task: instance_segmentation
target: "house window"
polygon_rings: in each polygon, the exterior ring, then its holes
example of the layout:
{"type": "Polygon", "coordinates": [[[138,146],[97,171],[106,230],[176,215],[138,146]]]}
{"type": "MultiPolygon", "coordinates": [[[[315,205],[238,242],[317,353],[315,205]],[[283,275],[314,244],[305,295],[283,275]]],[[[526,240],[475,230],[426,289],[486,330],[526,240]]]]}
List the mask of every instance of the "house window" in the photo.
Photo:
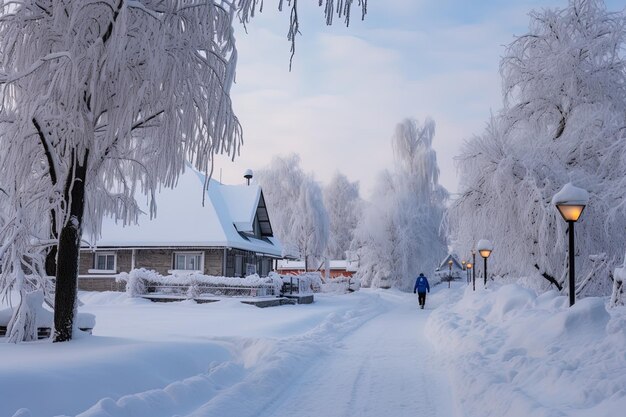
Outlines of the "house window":
{"type": "Polygon", "coordinates": [[[242,276],[243,272],[243,258],[240,254],[235,256],[234,275],[235,277],[239,277],[242,276]]]}
{"type": "Polygon", "coordinates": [[[177,252],[174,256],[174,270],[189,271],[202,271],[204,266],[203,263],[204,260],[203,253],[199,252],[177,252]]]}
{"type": "Polygon", "coordinates": [[[116,273],[116,254],[113,252],[96,252],[94,255],[94,268],[87,272],[94,273],[103,273],[101,272],[116,273]]]}

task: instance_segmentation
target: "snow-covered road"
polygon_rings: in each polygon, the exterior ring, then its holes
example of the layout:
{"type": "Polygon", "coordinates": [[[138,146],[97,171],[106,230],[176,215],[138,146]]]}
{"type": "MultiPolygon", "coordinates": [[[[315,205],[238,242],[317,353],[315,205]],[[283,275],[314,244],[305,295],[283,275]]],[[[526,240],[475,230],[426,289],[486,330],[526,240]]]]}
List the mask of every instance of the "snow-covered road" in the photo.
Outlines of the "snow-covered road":
{"type": "Polygon", "coordinates": [[[291,385],[258,416],[265,417],[299,416],[304,417],[342,417],[355,416],[366,417],[395,416],[454,417],[449,387],[443,372],[437,364],[430,344],[423,335],[423,327],[430,310],[418,310],[416,300],[405,294],[390,294],[382,297],[388,310],[368,321],[345,337],[336,348],[315,362],[291,385]]]}

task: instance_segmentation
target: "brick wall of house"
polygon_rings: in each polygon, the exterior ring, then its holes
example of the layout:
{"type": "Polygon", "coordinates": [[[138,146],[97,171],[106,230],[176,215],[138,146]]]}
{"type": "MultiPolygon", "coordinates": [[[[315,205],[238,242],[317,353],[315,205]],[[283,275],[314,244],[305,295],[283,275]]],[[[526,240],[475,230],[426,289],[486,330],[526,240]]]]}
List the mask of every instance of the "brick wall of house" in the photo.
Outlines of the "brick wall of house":
{"type": "MultiPolygon", "coordinates": [[[[224,249],[198,249],[188,248],[179,250],[167,249],[135,249],[135,268],[143,268],[154,270],[160,274],[165,275],[173,268],[173,260],[174,252],[204,252],[204,274],[218,276],[223,275],[223,263],[224,249]]],[[[94,253],[90,250],[85,250],[80,253],[79,268],[79,280],[78,285],[80,290],[93,291],[124,291],[124,283],[116,283],[114,274],[110,277],[105,276],[101,273],[91,275],[88,271],[94,268],[94,253]]],[[[132,264],[132,250],[128,249],[121,250],[104,250],[100,252],[116,252],[117,272],[130,272],[132,264]]]]}
{"type": "Polygon", "coordinates": [[[171,270],[173,265],[173,250],[169,249],[141,249],[136,251],[135,268],[144,268],[156,271],[157,272],[162,275],[168,275],[168,270],[171,270]]]}
{"type": "Polygon", "coordinates": [[[124,250],[116,250],[117,258],[117,272],[128,272],[131,270],[132,260],[132,250],[128,249],[124,250]]]}
{"type": "Polygon", "coordinates": [[[91,250],[80,250],[79,269],[79,275],[89,275],[88,269],[94,269],[94,254],[97,252],[116,252],[116,257],[117,267],[116,272],[127,272],[131,270],[132,256],[132,251],[129,249],[122,250],[103,250],[94,252],[91,250]]]}
{"type": "Polygon", "coordinates": [[[88,270],[93,268],[94,259],[93,252],[89,251],[85,251],[81,250],[79,260],[79,275],[84,275],[88,274],[88,270]]]}

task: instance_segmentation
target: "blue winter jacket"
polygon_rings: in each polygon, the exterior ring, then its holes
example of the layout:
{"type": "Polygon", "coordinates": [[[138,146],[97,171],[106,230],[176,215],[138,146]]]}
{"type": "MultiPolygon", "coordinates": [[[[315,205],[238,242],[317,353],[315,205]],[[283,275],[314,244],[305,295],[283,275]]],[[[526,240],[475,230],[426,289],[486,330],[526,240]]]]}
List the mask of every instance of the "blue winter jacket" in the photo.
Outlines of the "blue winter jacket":
{"type": "Polygon", "coordinates": [[[425,293],[426,291],[430,292],[430,289],[428,281],[426,277],[424,276],[419,276],[416,280],[414,288],[414,293],[417,289],[417,292],[421,293],[425,293]]]}

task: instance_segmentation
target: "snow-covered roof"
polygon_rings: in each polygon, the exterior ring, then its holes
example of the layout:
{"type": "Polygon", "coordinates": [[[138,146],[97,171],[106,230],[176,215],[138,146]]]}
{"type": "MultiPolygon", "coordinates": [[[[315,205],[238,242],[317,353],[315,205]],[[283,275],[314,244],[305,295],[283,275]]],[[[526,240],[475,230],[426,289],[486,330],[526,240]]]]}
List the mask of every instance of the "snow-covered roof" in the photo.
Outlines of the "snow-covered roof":
{"type": "MultiPolygon", "coordinates": [[[[300,261],[288,260],[283,259],[278,261],[277,266],[277,270],[304,270],[305,266],[304,261],[300,261]]],[[[349,265],[349,261],[343,260],[329,260],[330,269],[347,270],[349,265]]],[[[324,264],[322,264],[320,269],[324,269],[324,264]]]]}
{"type": "Polygon", "coordinates": [[[117,223],[111,218],[104,218],[101,237],[92,243],[98,247],[226,247],[246,250],[281,257],[281,244],[273,237],[261,189],[258,185],[225,186],[212,178],[205,193],[204,206],[202,201],[205,176],[187,165],[184,173],[180,176],[176,188],[163,188],[156,194],[157,216],[151,220],[148,215],[141,215],[137,225],[123,226],[122,222],[117,223]],[[260,217],[262,240],[251,236],[255,215],[260,217]]]}
{"type": "Polygon", "coordinates": [[[450,267],[449,262],[451,259],[453,263],[452,266],[452,270],[463,270],[463,266],[462,265],[453,254],[449,254],[439,266],[438,270],[443,271],[449,271],[450,267]]]}

